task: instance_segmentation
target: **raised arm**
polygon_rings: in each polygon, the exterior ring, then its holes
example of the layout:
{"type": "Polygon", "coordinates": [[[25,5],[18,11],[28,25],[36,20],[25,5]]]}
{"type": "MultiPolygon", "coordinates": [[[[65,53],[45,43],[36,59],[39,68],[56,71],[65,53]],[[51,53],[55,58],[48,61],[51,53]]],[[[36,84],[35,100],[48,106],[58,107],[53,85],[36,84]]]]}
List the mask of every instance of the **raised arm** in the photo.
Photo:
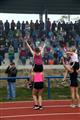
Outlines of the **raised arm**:
{"type": "Polygon", "coordinates": [[[32,54],[33,56],[34,54],[34,52],[30,46],[26,40],[26,42],[27,46],[32,54]]]}
{"type": "Polygon", "coordinates": [[[64,53],[72,55],[74,52],[67,51],[64,53]]]}
{"type": "Polygon", "coordinates": [[[41,49],[41,53],[42,55],[45,47],[45,43],[41,49]]]}

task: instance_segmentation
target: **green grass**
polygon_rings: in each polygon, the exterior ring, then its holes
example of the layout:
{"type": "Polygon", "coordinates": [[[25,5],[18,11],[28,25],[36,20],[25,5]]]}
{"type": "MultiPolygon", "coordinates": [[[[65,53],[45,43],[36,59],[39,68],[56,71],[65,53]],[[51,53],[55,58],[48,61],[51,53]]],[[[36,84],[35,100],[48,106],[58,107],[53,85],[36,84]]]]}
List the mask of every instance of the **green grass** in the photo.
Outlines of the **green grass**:
{"type": "MultiPolygon", "coordinates": [[[[70,97],[70,91],[68,87],[54,87],[56,88],[52,88],[51,87],[50,92],[51,99],[57,100],[62,99],[70,99],[71,95],[70,97]]],[[[23,101],[32,100],[32,91],[25,88],[21,88],[17,87],[16,90],[16,101],[23,101]]],[[[5,87],[4,88],[0,88],[0,102],[9,101],[7,100],[6,99],[7,91],[5,87]]],[[[43,94],[43,99],[48,99],[48,90],[49,89],[45,88],[43,94]]],[[[80,88],[79,90],[79,95],[80,93],[80,88]]]]}

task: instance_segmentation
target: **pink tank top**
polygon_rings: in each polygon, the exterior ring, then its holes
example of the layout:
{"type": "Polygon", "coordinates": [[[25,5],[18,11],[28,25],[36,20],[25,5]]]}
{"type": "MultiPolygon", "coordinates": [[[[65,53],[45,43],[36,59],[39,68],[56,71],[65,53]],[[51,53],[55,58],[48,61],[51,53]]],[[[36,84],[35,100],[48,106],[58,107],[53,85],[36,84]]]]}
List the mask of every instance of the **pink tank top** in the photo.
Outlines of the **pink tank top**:
{"type": "Polygon", "coordinates": [[[38,73],[38,72],[34,74],[34,79],[33,77],[34,81],[35,82],[43,82],[43,74],[42,73],[38,73]]]}
{"type": "Polygon", "coordinates": [[[34,64],[41,65],[42,65],[42,55],[41,54],[39,55],[34,54],[34,64]]]}

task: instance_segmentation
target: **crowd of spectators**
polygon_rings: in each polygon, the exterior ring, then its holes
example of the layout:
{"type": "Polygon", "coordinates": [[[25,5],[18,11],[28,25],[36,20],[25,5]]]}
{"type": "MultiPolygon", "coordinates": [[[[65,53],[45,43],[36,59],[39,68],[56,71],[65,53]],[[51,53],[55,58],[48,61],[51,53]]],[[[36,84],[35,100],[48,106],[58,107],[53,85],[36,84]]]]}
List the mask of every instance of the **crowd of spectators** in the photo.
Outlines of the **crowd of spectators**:
{"type": "Polygon", "coordinates": [[[73,46],[77,48],[79,56],[80,56],[80,21],[74,22],[76,23],[71,22],[67,23],[65,21],[56,23],[54,20],[51,24],[51,22],[48,18],[45,24],[43,21],[40,21],[36,20],[35,24],[31,19],[30,24],[27,20],[26,22],[24,21],[21,23],[19,20],[16,24],[14,20],[13,19],[11,23],[9,23],[7,19],[5,23],[4,24],[2,20],[0,20],[0,66],[5,59],[5,53],[9,54],[8,55],[8,59],[12,62],[15,58],[15,54],[18,53],[19,58],[24,65],[26,64],[26,60],[29,59],[31,65],[32,56],[25,43],[25,39],[29,39],[27,40],[30,41],[30,44],[33,49],[36,47],[42,47],[45,42],[45,47],[43,56],[43,60],[44,64],[61,64],[61,57],[63,56],[64,52],[64,48],[66,49],[73,46]]]}

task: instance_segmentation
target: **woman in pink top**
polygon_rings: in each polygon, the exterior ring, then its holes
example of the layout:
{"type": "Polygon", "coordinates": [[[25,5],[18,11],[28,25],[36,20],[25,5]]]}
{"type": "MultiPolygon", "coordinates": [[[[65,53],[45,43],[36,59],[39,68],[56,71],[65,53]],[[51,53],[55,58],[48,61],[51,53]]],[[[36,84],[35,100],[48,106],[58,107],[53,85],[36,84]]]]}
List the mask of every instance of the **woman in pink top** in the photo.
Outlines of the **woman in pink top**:
{"type": "Polygon", "coordinates": [[[33,81],[33,87],[32,94],[34,102],[34,107],[32,108],[37,110],[38,109],[42,110],[40,109],[43,109],[42,104],[42,96],[44,85],[44,76],[43,72],[33,72],[31,78],[33,81]]]}
{"type": "Polygon", "coordinates": [[[43,70],[43,65],[42,54],[45,46],[45,44],[41,50],[39,49],[41,48],[36,47],[38,48],[35,48],[34,52],[26,40],[26,43],[33,56],[34,62],[34,66],[33,71],[36,72],[42,72],[43,70]]]}

